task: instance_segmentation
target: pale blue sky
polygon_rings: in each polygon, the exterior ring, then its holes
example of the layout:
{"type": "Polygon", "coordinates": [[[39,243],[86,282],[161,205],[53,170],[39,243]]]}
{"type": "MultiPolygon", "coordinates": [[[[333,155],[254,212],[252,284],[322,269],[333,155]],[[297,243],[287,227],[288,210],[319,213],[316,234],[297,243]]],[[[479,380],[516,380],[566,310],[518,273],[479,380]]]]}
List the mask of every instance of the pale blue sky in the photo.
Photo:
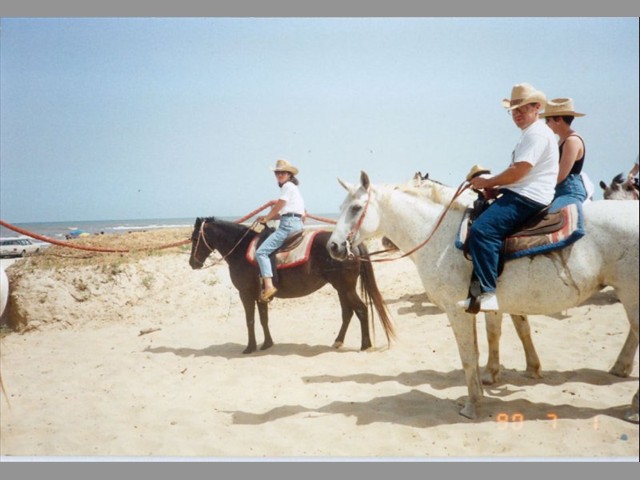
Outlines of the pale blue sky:
{"type": "Polygon", "coordinates": [[[59,221],[243,215],[277,196],[278,190],[270,167],[281,157],[300,167],[300,184],[310,214],[336,213],[345,195],[335,178],[355,182],[364,169],[375,183],[403,182],[418,170],[455,187],[476,162],[497,172],[506,167],[520,132],[500,105],[515,83],[528,82],[547,93],[548,98],[570,96],[584,116],[573,123],[586,140],[586,170],[595,183],[629,171],[639,152],[639,34],[637,18],[66,18],[1,18],[0,55],[0,218],[9,222],[59,221]]]}

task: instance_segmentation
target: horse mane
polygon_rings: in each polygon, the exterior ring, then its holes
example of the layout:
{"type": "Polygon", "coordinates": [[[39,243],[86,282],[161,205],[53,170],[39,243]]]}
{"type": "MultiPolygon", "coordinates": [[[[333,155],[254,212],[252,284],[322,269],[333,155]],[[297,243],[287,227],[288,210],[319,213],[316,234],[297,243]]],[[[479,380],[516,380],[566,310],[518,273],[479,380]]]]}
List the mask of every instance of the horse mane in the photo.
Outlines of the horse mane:
{"type": "MultiPolygon", "coordinates": [[[[417,183],[407,183],[396,186],[395,188],[407,194],[421,199],[425,199],[444,206],[448,206],[451,202],[455,193],[453,188],[435,180],[429,179],[424,179],[417,183]]],[[[467,209],[473,200],[468,197],[466,191],[456,198],[451,205],[451,209],[463,211],[467,209]]]]}
{"type": "Polygon", "coordinates": [[[238,234],[244,234],[249,227],[241,223],[232,222],[219,219],[213,216],[208,217],[197,217],[194,229],[199,229],[202,223],[210,223],[221,224],[232,231],[231,233],[238,234]]]}

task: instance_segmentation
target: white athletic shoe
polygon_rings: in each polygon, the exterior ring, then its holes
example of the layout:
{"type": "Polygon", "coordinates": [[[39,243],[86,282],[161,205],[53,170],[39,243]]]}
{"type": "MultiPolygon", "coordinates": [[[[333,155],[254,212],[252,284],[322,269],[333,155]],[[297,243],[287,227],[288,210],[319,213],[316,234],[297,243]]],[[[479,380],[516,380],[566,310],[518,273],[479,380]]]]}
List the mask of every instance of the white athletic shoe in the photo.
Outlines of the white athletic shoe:
{"type": "MultiPolygon", "coordinates": [[[[497,298],[495,293],[482,293],[478,298],[480,305],[480,311],[498,311],[499,309],[497,298]]],[[[471,298],[466,298],[468,299],[457,302],[457,306],[464,309],[468,309],[471,302],[471,298]]]]}

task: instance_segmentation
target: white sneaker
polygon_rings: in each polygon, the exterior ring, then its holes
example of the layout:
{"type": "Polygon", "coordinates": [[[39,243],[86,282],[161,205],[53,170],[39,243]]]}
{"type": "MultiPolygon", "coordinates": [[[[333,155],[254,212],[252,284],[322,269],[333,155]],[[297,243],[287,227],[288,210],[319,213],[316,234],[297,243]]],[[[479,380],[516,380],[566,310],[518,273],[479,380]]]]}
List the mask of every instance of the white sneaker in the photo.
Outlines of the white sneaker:
{"type": "MultiPolygon", "coordinates": [[[[484,293],[479,296],[478,299],[480,303],[480,311],[498,311],[499,307],[496,294],[491,292],[489,293],[484,293]]],[[[468,309],[471,302],[471,298],[466,298],[468,299],[457,302],[457,306],[464,309],[468,309]]]]}

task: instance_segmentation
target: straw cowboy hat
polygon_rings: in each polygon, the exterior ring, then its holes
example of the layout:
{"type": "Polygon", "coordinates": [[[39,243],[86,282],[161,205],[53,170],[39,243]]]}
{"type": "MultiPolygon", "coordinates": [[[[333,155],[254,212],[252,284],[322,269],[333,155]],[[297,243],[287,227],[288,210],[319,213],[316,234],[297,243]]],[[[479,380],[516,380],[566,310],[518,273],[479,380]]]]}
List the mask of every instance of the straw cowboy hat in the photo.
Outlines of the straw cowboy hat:
{"type": "Polygon", "coordinates": [[[511,99],[503,99],[502,102],[503,107],[509,110],[512,110],[527,104],[539,103],[543,109],[547,102],[545,94],[541,91],[535,89],[534,87],[527,83],[514,85],[511,92],[511,99]]]}
{"type": "Polygon", "coordinates": [[[467,181],[470,181],[471,179],[483,174],[491,174],[490,170],[476,164],[471,169],[467,175],[466,178],[467,181]]]}
{"type": "Polygon", "coordinates": [[[287,160],[280,159],[276,161],[276,165],[270,168],[274,171],[279,171],[288,172],[295,176],[296,175],[298,174],[299,170],[294,166],[290,164],[287,160]]]}
{"type": "Polygon", "coordinates": [[[573,100],[572,98],[555,98],[557,99],[550,100],[547,104],[544,112],[539,115],[541,118],[557,116],[566,116],[581,117],[586,115],[584,114],[575,112],[573,100]]]}

